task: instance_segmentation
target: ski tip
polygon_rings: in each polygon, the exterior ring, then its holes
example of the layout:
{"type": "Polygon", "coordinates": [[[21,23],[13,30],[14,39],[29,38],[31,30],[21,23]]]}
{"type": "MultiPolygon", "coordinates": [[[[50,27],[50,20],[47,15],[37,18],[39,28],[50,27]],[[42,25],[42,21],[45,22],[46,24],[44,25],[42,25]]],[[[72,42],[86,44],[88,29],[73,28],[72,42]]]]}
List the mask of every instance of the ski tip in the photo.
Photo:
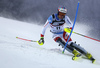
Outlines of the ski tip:
{"type": "Polygon", "coordinates": [[[94,59],[93,61],[92,59],[92,63],[95,64],[96,59],[94,59]]]}
{"type": "Polygon", "coordinates": [[[17,36],[16,38],[18,38],[17,36]]]}

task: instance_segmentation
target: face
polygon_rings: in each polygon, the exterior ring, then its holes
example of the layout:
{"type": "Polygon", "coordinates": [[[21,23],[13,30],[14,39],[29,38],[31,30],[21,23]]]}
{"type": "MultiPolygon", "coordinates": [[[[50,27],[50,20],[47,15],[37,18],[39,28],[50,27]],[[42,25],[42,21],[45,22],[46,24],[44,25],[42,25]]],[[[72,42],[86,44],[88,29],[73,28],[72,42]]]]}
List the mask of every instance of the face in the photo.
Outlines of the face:
{"type": "Polygon", "coordinates": [[[66,13],[63,13],[59,12],[58,18],[61,19],[63,19],[65,17],[66,13]]]}

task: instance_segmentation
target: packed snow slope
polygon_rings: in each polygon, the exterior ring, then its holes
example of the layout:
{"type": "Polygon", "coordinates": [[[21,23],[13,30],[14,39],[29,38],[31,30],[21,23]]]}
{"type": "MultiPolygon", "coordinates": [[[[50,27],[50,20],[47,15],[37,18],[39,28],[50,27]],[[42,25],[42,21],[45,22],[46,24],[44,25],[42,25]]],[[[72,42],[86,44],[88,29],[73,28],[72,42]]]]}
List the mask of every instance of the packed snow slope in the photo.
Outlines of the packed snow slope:
{"type": "MultiPolygon", "coordinates": [[[[78,61],[74,61],[71,59],[73,55],[67,51],[65,51],[65,54],[62,54],[62,50],[63,50],[61,46],[58,46],[58,44],[52,40],[52,35],[49,31],[49,27],[47,30],[45,34],[45,44],[41,46],[39,45],[35,42],[31,42],[25,41],[18,39],[16,39],[16,36],[23,38],[34,40],[36,41],[39,40],[40,36],[40,34],[42,26],[33,24],[31,24],[23,22],[12,20],[0,17],[0,68],[88,68],[100,68],[100,42],[97,42],[80,36],[73,34],[72,33],[72,37],[73,41],[77,41],[77,44],[82,44],[80,45],[86,49],[86,50],[92,54],[97,61],[95,64],[92,64],[91,61],[90,61],[86,59],[79,59],[78,61]]],[[[84,32],[82,33],[86,34],[85,28],[83,27],[88,28],[83,25],[78,26],[75,30],[79,32],[84,32]],[[84,31],[81,30],[85,29],[84,30],[84,31]]]]}

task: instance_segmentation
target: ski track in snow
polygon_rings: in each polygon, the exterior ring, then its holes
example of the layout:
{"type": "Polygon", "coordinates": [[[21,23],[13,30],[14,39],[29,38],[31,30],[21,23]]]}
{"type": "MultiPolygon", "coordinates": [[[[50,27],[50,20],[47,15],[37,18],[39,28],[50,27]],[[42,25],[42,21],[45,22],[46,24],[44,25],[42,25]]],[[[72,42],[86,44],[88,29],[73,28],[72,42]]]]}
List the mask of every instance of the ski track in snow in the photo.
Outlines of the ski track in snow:
{"type": "MultiPolygon", "coordinates": [[[[73,55],[67,51],[66,50],[64,54],[62,54],[62,50],[63,50],[61,46],[57,46],[59,45],[51,39],[52,35],[49,31],[49,29],[46,30],[45,37],[45,44],[41,46],[40,46],[35,42],[30,42],[18,39],[16,39],[16,36],[28,39],[37,40],[35,41],[39,40],[40,36],[40,34],[42,26],[37,25],[23,22],[18,21],[4,18],[0,17],[0,68],[67,68],[65,67],[72,68],[79,68],[77,67],[86,68],[88,67],[93,68],[100,68],[100,42],[97,42],[80,36],[73,34],[72,33],[72,37],[73,41],[77,41],[78,44],[81,44],[82,48],[83,47],[95,57],[97,61],[95,64],[90,63],[92,62],[86,59],[82,59],[82,58],[77,61],[75,61],[71,60],[73,55]]],[[[82,27],[84,27],[84,25],[80,25],[79,27],[74,30],[79,31],[78,29],[82,27]]]]}

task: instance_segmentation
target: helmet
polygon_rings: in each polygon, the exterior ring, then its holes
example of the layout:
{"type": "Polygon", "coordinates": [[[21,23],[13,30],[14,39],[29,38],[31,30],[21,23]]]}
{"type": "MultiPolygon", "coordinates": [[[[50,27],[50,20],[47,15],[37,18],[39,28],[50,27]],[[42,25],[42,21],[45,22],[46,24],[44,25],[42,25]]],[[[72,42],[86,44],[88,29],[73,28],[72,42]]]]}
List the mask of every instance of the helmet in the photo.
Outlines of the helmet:
{"type": "Polygon", "coordinates": [[[58,12],[65,13],[67,13],[67,9],[64,7],[60,7],[62,6],[58,7],[58,12]]]}

